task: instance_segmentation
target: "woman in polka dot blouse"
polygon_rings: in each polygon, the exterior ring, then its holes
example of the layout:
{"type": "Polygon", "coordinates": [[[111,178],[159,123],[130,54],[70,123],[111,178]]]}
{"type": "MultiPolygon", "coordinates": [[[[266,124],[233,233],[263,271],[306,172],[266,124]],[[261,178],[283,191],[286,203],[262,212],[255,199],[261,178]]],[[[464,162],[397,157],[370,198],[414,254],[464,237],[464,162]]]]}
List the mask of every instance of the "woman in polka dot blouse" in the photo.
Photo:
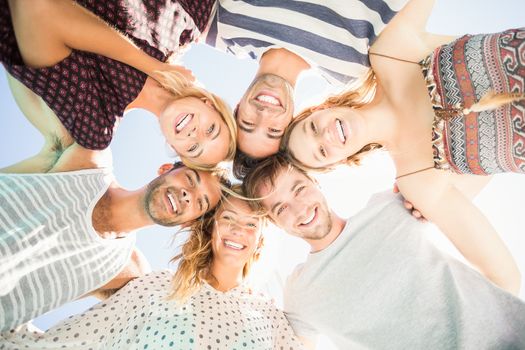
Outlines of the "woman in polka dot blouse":
{"type": "Polygon", "coordinates": [[[185,164],[200,169],[210,169],[223,160],[232,160],[236,146],[236,125],[230,108],[221,98],[194,84],[191,72],[183,67],[164,63],[181,51],[180,47],[195,41],[207,27],[215,1],[211,0],[151,0],[137,1],[115,0],[100,1],[92,0],[29,0],[16,1],[0,0],[0,60],[8,71],[10,79],[16,79],[37,94],[53,111],[69,133],[68,146],[74,143],[91,150],[101,150],[108,147],[120,120],[126,111],[136,108],[146,109],[158,118],[161,130],[167,142],[177,153],[185,164]]]}
{"type": "Polygon", "coordinates": [[[225,199],[213,215],[192,226],[192,235],[182,248],[182,253],[174,258],[180,265],[175,275],[168,271],[158,271],[132,281],[107,300],[97,305],[83,314],[75,316],[43,333],[33,332],[30,325],[24,325],[14,332],[3,334],[0,340],[0,349],[185,349],[302,349],[282,311],[278,310],[268,299],[251,291],[243,282],[253,262],[257,260],[262,243],[261,229],[264,221],[252,211],[246,202],[236,198],[230,197],[225,199]]]}

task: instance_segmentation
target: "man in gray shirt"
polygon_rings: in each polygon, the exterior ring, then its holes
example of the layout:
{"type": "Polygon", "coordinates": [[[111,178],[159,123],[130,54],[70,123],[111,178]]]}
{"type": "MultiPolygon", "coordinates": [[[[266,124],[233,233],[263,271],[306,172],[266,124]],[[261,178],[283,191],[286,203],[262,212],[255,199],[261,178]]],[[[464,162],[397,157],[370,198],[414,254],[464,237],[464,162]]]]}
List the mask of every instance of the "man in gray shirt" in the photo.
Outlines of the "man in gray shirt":
{"type": "Polygon", "coordinates": [[[494,285],[473,269],[439,251],[423,234],[424,224],[412,217],[404,207],[400,197],[389,193],[376,195],[365,209],[346,221],[331,211],[318,187],[306,174],[290,165],[281,156],[273,156],[260,163],[245,178],[244,185],[247,195],[253,198],[263,198],[258,204],[266,209],[271,220],[288,233],[303,239],[311,245],[311,251],[305,263],[296,268],[288,280],[284,294],[284,309],[294,330],[307,346],[314,347],[317,334],[325,334],[341,349],[525,349],[525,304],[517,298],[494,285]]]}

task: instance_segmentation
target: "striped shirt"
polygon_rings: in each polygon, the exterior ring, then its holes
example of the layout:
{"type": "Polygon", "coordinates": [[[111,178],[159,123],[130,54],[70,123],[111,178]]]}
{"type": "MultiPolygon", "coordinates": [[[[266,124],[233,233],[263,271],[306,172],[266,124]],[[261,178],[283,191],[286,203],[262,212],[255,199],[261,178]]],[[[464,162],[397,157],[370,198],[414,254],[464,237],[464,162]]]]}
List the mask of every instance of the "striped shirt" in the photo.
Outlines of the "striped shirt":
{"type": "Polygon", "coordinates": [[[250,0],[220,0],[210,26],[206,41],[210,45],[239,57],[250,57],[254,59],[260,59],[264,52],[272,48],[284,48],[298,55],[304,59],[333,85],[345,85],[363,76],[369,68],[368,50],[370,45],[396,13],[406,4],[408,0],[324,0],[287,1],[277,0],[260,1],[250,0]]]}
{"type": "Polygon", "coordinates": [[[104,239],[95,232],[92,223],[92,212],[97,202],[108,189],[111,179],[104,170],[98,169],[48,174],[0,174],[0,330],[7,330],[77,298],[104,285],[117,275],[128,262],[135,243],[134,235],[123,239],[104,239]]]}

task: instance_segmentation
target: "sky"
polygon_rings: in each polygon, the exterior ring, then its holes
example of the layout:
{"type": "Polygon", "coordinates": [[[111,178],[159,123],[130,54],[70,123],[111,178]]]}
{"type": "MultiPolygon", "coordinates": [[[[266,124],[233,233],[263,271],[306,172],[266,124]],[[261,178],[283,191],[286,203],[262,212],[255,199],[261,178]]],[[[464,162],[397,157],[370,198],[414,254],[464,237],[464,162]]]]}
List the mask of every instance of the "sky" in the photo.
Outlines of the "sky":
{"type": "MultiPolygon", "coordinates": [[[[157,168],[163,163],[172,161],[166,150],[165,143],[155,118],[146,111],[133,110],[123,118],[112,144],[115,174],[118,182],[124,187],[131,190],[141,187],[155,177],[157,168]]],[[[492,32],[525,25],[525,0],[438,0],[427,28],[430,32],[453,35],[472,33],[492,32]]],[[[348,217],[363,207],[372,193],[391,189],[394,179],[394,170],[386,154],[378,153],[368,159],[363,166],[356,168],[341,167],[331,173],[318,176],[319,183],[330,204],[341,217],[348,217]]],[[[521,225],[525,211],[525,175],[503,174],[496,176],[474,201],[491,221],[509,247],[525,277],[525,228],[521,225]]],[[[193,46],[181,60],[208,89],[226,99],[233,108],[255,74],[256,62],[248,59],[240,60],[206,46],[198,44],[193,46]]],[[[265,231],[266,244],[261,261],[252,271],[253,283],[272,295],[278,304],[282,301],[281,292],[286,276],[296,264],[304,260],[308,250],[304,243],[271,227],[265,231]]],[[[3,68],[0,67],[0,168],[35,154],[42,147],[43,139],[27,121],[18,109],[8,89],[3,68]]],[[[176,235],[177,228],[162,228],[156,226],[141,230],[138,234],[138,247],[146,255],[153,269],[176,268],[167,262],[178,252],[178,247],[184,240],[184,235],[176,235]]],[[[297,111],[329,94],[331,90],[324,81],[312,72],[302,75],[298,82],[296,92],[296,105],[297,111]]],[[[80,311],[97,301],[93,298],[88,298],[67,305],[35,320],[35,325],[45,329],[67,316],[80,311]]],[[[436,229],[429,225],[426,234],[445,250],[453,254],[458,254],[436,229]]]]}

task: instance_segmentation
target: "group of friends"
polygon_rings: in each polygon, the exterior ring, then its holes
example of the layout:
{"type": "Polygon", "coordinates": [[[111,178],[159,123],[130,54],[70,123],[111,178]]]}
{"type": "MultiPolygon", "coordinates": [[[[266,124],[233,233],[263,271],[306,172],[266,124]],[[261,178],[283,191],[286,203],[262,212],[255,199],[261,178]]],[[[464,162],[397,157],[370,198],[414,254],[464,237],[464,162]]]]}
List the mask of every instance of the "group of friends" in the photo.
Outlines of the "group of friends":
{"type": "Polygon", "coordinates": [[[0,170],[0,349],[314,349],[318,335],[327,335],[339,349],[525,349],[525,303],[517,297],[521,283],[519,268],[493,226],[470,200],[495,172],[525,173],[525,27],[492,34],[466,35],[458,38],[427,33],[425,28],[434,0],[270,1],[229,0],[205,1],[169,0],[0,0],[0,60],[6,69],[9,87],[22,112],[44,137],[44,147],[36,155],[0,170]],[[135,108],[147,109],[158,119],[163,136],[181,160],[160,166],[158,176],[139,190],[130,191],[120,186],[112,173],[110,143],[125,112],[135,108]],[[374,195],[366,207],[349,219],[340,218],[330,207],[311,174],[344,164],[356,166],[368,153],[382,148],[394,160],[398,192],[374,195]],[[255,77],[235,108],[194,82],[192,72],[170,60],[197,39],[235,56],[257,58],[259,65],[255,77]],[[269,298],[251,289],[245,280],[263,248],[266,221],[310,244],[311,254],[290,275],[284,289],[284,310],[279,310],[269,298]],[[148,271],[148,262],[135,246],[134,231],[152,225],[179,226],[189,234],[174,262],[178,263],[176,271],[148,271]],[[345,91],[298,113],[294,109],[294,88],[301,73],[311,68],[345,91]],[[98,305],[43,332],[35,329],[30,320],[87,294],[103,299],[98,305]],[[422,216],[435,224],[469,262],[469,266],[441,252],[423,234],[422,216]],[[242,183],[233,186],[222,164],[232,160],[233,175],[242,183]]]}

